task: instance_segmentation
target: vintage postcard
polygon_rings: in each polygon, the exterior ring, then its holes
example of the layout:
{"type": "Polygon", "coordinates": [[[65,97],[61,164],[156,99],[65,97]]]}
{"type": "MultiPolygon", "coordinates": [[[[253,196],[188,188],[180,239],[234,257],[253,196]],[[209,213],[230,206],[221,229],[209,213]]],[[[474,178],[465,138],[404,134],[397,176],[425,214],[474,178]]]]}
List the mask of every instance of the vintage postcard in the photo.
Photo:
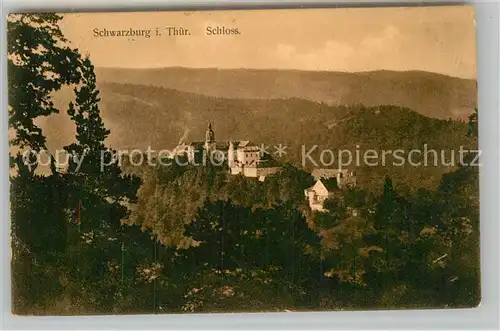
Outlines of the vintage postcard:
{"type": "Polygon", "coordinates": [[[480,301],[478,157],[475,15],[474,6],[408,7],[98,13],[32,13],[8,15],[8,68],[12,301],[13,313],[24,315],[149,314],[235,312],[275,312],[476,307],[480,301]]]}

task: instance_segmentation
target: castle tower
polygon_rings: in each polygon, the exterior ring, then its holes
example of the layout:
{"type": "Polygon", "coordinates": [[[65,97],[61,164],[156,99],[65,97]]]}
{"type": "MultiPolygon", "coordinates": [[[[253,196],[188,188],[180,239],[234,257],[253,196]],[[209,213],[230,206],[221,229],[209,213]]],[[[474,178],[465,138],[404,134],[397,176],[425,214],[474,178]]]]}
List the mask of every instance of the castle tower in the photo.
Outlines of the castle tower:
{"type": "Polygon", "coordinates": [[[210,122],[208,125],[208,128],[205,135],[205,142],[214,142],[215,140],[215,134],[212,128],[212,126],[210,122]]]}
{"type": "Polygon", "coordinates": [[[232,141],[229,141],[228,154],[228,165],[231,169],[234,165],[234,157],[235,159],[234,152],[234,145],[232,141]]]}
{"type": "Polygon", "coordinates": [[[205,143],[204,145],[206,153],[206,157],[207,157],[216,150],[215,135],[214,131],[211,124],[209,122],[207,130],[205,134],[205,143]]]}

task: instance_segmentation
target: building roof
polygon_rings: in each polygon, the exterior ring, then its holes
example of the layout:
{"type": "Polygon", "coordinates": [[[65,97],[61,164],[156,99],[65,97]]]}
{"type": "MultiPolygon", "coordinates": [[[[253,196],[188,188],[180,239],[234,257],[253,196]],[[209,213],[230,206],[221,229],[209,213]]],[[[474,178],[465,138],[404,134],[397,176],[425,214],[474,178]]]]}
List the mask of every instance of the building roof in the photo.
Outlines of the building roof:
{"type": "Polygon", "coordinates": [[[203,141],[194,141],[189,143],[189,146],[201,148],[204,146],[205,142],[203,141]]]}
{"type": "MultiPolygon", "coordinates": [[[[229,146],[229,142],[225,141],[217,141],[213,142],[210,142],[210,144],[215,144],[215,149],[218,150],[225,151],[223,150],[228,150],[229,146]]],[[[189,146],[193,147],[196,149],[203,149],[205,145],[205,142],[203,141],[194,141],[190,143],[189,146]]]]}
{"type": "Polygon", "coordinates": [[[328,179],[322,179],[320,180],[329,192],[331,192],[339,188],[338,187],[337,181],[335,178],[332,178],[328,179]]]}
{"type": "MultiPolygon", "coordinates": [[[[218,141],[210,142],[211,144],[215,144],[215,149],[222,151],[227,151],[231,143],[232,143],[234,149],[238,149],[249,152],[252,151],[260,151],[260,146],[257,145],[248,140],[242,141],[218,141]]],[[[198,150],[203,149],[205,145],[205,141],[191,141],[188,145],[198,150]]]]}
{"type": "Polygon", "coordinates": [[[323,168],[318,168],[313,170],[311,174],[315,180],[317,180],[325,178],[332,178],[336,177],[339,173],[344,177],[348,176],[348,175],[350,171],[347,169],[324,168],[323,168]]]}
{"type": "Polygon", "coordinates": [[[257,147],[260,151],[260,147],[257,145],[248,140],[244,140],[242,141],[230,141],[227,143],[232,143],[234,148],[237,149],[246,149],[244,150],[251,149],[257,149],[257,147]]]}
{"type": "Polygon", "coordinates": [[[229,142],[223,141],[217,141],[213,143],[215,143],[215,146],[216,150],[228,150],[229,146],[229,142]]]}
{"type": "Polygon", "coordinates": [[[238,147],[245,147],[249,145],[250,145],[250,141],[249,140],[246,140],[242,141],[238,141],[238,147]]]}
{"type": "Polygon", "coordinates": [[[314,187],[318,184],[318,182],[322,184],[326,189],[329,193],[333,192],[338,189],[338,187],[337,182],[335,178],[331,178],[333,179],[323,179],[317,180],[315,184],[304,191],[308,192],[313,191],[314,187]]]}

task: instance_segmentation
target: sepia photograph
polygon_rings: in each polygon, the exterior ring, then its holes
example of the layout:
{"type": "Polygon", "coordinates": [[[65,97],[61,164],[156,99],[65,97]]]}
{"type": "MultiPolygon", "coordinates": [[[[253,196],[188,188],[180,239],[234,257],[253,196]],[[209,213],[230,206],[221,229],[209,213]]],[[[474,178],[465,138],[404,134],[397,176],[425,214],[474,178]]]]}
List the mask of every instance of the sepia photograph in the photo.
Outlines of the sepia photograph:
{"type": "Polygon", "coordinates": [[[12,312],[17,315],[70,315],[232,313],[463,308],[477,307],[481,303],[479,200],[479,169],[476,34],[474,6],[447,6],[127,12],[49,13],[12,13],[7,18],[7,46],[12,312]]]}

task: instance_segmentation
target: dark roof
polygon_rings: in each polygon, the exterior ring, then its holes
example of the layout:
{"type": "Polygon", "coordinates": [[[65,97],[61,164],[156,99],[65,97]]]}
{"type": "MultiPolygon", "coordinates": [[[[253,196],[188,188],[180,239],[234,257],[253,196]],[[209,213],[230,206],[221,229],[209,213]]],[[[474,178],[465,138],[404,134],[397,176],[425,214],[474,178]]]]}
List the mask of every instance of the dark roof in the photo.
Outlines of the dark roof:
{"type": "Polygon", "coordinates": [[[326,168],[315,168],[311,173],[311,174],[315,180],[321,179],[324,178],[334,178],[340,173],[342,178],[348,175],[349,171],[348,169],[344,169],[326,168]]]}
{"type": "Polygon", "coordinates": [[[202,148],[204,146],[205,142],[198,141],[194,141],[194,142],[189,143],[189,146],[200,148],[202,148]]]}
{"type": "MultiPolygon", "coordinates": [[[[217,150],[221,150],[224,151],[229,149],[229,146],[230,142],[232,142],[234,149],[238,149],[239,148],[244,150],[253,151],[260,151],[260,146],[255,144],[250,141],[246,140],[242,141],[217,141],[214,142],[217,150]]],[[[205,143],[204,141],[194,141],[189,143],[189,146],[191,146],[197,149],[200,149],[204,147],[205,143]]]]}
{"type": "Polygon", "coordinates": [[[329,192],[331,192],[337,189],[338,189],[337,180],[334,178],[324,179],[324,177],[321,181],[329,192]]]}
{"type": "MultiPolygon", "coordinates": [[[[236,140],[231,140],[230,142],[232,142],[233,146],[235,149],[240,148],[255,147],[259,147],[261,145],[257,145],[252,142],[248,140],[244,140],[240,141],[236,140]]],[[[228,143],[229,144],[229,140],[228,143]]]]}
{"type": "Polygon", "coordinates": [[[216,151],[217,150],[227,150],[229,147],[229,143],[227,142],[215,142],[216,151]]]}
{"type": "MultiPolygon", "coordinates": [[[[218,141],[213,143],[215,143],[215,149],[218,150],[224,151],[228,149],[229,145],[229,143],[224,141],[218,141]]],[[[204,148],[205,144],[205,142],[203,141],[193,141],[188,145],[193,147],[196,149],[200,149],[204,148]]]]}

